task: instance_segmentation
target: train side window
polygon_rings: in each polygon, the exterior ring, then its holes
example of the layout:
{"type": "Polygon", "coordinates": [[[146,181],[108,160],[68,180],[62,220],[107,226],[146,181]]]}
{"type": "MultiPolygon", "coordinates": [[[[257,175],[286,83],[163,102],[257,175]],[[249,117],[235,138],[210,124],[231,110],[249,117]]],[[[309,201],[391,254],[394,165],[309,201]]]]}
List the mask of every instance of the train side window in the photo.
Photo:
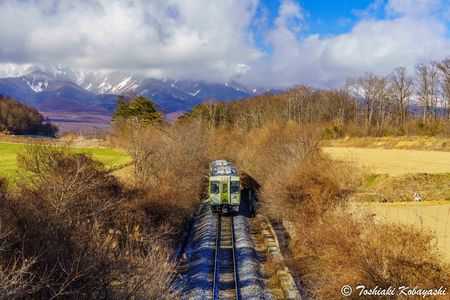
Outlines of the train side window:
{"type": "Polygon", "coordinates": [[[228,184],[227,183],[223,183],[222,186],[222,193],[227,193],[228,191],[228,184]]]}
{"type": "Polygon", "coordinates": [[[210,182],[210,193],[213,194],[218,194],[219,192],[219,182],[215,181],[211,181],[213,182],[210,182]]]}
{"type": "Polygon", "coordinates": [[[240,188],[240,183],[236,181],[232,181],[234,182],[231,182],[230,187],[231,193],[238,193],[240,188]]]}

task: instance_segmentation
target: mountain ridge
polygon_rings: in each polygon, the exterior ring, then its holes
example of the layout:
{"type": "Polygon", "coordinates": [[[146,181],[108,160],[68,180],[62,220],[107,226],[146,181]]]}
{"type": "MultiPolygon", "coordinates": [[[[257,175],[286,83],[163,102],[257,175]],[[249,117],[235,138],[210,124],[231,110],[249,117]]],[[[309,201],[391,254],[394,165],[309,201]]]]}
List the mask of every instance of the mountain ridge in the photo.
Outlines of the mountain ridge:
{"type": "Polygon", "coordinates": [[[75,70],[59,65],[36,65],[25,69],[0,71],[0,94],[14,98],[26,104],[35,106],[39,111],[73,112],[88,111],[111,114],[114,110],[118,95],[126,94],[147,97],[156,103],[161,111],[168,114],[183,111],[188,111],[194,106],[208,99],[225,100],[233,100],[251,97],[260,94],[271,92],[276,93],[281,91],[274,89],[259,89],[246,87],[235,81],[224,83],[212,83],[201,80],[158,79],[120,71],[104,72],[87,72],[75,70]]]}

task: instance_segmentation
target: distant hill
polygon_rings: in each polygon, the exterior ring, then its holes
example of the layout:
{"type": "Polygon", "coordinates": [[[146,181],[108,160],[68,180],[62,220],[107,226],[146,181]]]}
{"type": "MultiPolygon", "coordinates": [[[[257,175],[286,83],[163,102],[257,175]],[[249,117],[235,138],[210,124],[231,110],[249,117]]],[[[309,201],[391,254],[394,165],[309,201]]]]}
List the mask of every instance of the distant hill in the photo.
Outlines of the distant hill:
{"type": "Polygon", "coordinates": [[[0,133],[20,135],[31,135],[54,136],[57,132],[57,128],[47,119],[34,108],[7,97],[0,96],[0,133]]]}
{"type": "Polygon", "coordinates": [[[97,112],[103,114],[110,114],[114,111],[118,94],[131,94],[135,96],[144,96],[155,102],[162,111],[168,114],[188,110],[207,99],[213,98],[219,100],[233,100],[251,97],[255,95],[270,92],[276,93],[280,90],[262,89],[251,89],[234,82],[224,83],[211,83],[203,81],[189,80],[157,79],[121,72],[83,72],[60,66],[34,66],[24,70],[6,73],[0,71],[0,90],[0,94],[17,99],[28,105],[32,105],[40,111],[73,113],[86,112],[97,112]]]}

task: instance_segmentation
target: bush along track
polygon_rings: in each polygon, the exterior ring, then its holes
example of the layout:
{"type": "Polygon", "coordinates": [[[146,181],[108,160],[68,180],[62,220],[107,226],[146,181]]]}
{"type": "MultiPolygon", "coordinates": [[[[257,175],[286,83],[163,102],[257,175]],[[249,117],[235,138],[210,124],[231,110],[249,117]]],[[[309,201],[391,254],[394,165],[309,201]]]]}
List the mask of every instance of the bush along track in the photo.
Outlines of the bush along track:
{"type": "MultiPolygon", "coordinates": [[[[180,262],[180,276],[177,284],[183,286],[183,294],[182,299],[212,299],[212,293],[214,270],[214,262],[217,220],[211,212],[207,203],[203,203],[201,207],[198,215],[194,221],[189,238],[180,262]]],[[[254,245],[250,236],[248,218],[239,215],[234,217],[234,221],[236,256],[237,271],[239,280],[239,294],[242,299],[272,299],[263,281],[259,268],[260,264],[257,257],[254,245]]]]}

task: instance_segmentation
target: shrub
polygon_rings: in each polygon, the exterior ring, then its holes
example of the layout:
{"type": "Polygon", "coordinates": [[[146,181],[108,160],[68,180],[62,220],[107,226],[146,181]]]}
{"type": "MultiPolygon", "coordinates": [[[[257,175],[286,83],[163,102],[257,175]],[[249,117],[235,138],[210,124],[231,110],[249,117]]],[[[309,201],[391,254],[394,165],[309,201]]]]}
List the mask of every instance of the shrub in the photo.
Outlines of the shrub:
{"type": "Polygon", "coordinates": [[[341,126],[332,125],[325,128],[322,135],[322,138],[327,140],[328,139],[334,139],[341,138],[345,135],[341,126]]]}
{"type": "Polygon", "coordinates": [[[292,214],[296,209],[306,211],[311,211],[308,213],[312,215],[321,214],[330,208],[343,197],[344,193],[332,174],[329,170],[330,167],[326,157],[317,155],[313,158],[300,160],[295,163],[272,174],[262,187],[260,194],[262,200],[264,212],[272,218],[281,221],[281,218],[288,219],[293,219],[292,214]]]}
{"type": "Polygon", "coordinates": [[[378,286],[382,288],[405,285],[414,286],[430,289],[449,286],[450,280],[447,266],[441,262],[431,234],[420,231],[416,228],[390,224],[376,224],[370,215],[356,216],[350,213],[351,209],[346,203],[347,196],[353,191],[352,186],[359,177],[351,177],[352,168],[344,168],[343,163],[337,164],[317,153],[293,164],[288,165],[269,176],[262,186],[260,194],[263,211],[278,221],[285,219],[293,221],[296,234],[289,247],[293,260],[292,266],[295,273],[299,274],[303,285],[314,299],[331,299],[339,296],[341,286],[348,284],[354,287],[360,284],[370,287],[378,286]]]}
{"type": "MultiPolygon", "coordinates": [[[[164,234],[165,229],[148,223],[140,224],[135,199],[140,192],[126,190],[98,163],[86,155],[74,154],[64,149],[45,146],[31,146],[19,158],[21,167],[29,180],[22,183],[16,196],[9,196],[1,208],[3,216],[8,216],[8,222],[14,230],[14,237],[8,259],[13,262],[15,253],[21,253],[23,261],[38,257],[28,270],[32,286],[37,287],[31,294],[33,298],[131,298],[154,298],[156,294],[164,298],[172,298],[177,293],[171,284],[176,265],[170,261],[171,249],[163,245],[164,240],[157,238],[164,234]],[[157,263],[165,268],[153,268],[157,263]],[[24,237],[21,241],[16,237],[24,237]]],[[[151,216],[153,212],[148,212],[147,219],[152,220],[151,216]]],[[[1,260],[1,269],[6,266],[1,260]]]]}
{"type": "Polygon", "coordinates": [[[347,284],[354,287],[360,284],[370,288],[377,286],[381,288],[387,288],[391,286],[399,287],[403,285],[428,289],[435,289],[441,286],[448,287],[450,283],[448,267],[441,263],[431,234],[419,231],[412,227],[389,224],[376,224],[369,215],[357,217],[350,214],[346,206],[339,209],[328,211],[324,215],[311,218],[298,210],[295,218],[297,236],[291,245],[295,267],[302,274],[301,278],[305,287],[314,299],[329,299],[339,297],[341,286],[347,284]]]}
{"type": "Polygon", "coordinates": [[[100,162],[93,160],[89,154],[79,154],[71,153],[69,149],[62,148],[46,145],[28,145],[25,149],[24,153],[18,155],[19,167],[25,175],[22,189],[29,194],[33,194],[32,200],[36,199],[34,194],[38,195],[41,201],[50,206],[59,213],[72,212],[77,211],[78,215],[87,214],[92,214],[96,210],[103,210],[105,206],[111,205],[120,189],[119,184],[113,176],[109,175],[100,162]]]}
{"type": "Polygon", "coordinates": [[[0,299],[7,299],[24,297],[30,294],[35,290],[37,286],[33,286],[32,279],[34,278],[30,272],[31,267],[35,264],[36,260],[35,258],[24,259],[23,257],[10,252],[11,251],[10,246],[12,242],[11,235],[14,233],[4,227],[0,219],[0,299]]]}
{"type": "Polygon", "coordinates": [[[1,178],[0,176],[0,204],[6,198],[8,182],[6,178],[1,178]]]}
{"type": "Polygon", "coordinates": [[[250,131],[246,131],[237,129],[233,130],[229,130],[223,129],[215,131],[211,138],[209,154],[210,159],[215,159],[222,158],[229,159],[234,162],[238,169],[245,172],[261,184],[272,174],[280,169],[282,170],[299,160],[312,156],[319,150],[318,145],[318,137],[320,133],[320,129],[313,129],[312,127],[302,126],[292,121],[280,121],[278,122],[271,122],[259,128],[255,128],[250,131]]]}

